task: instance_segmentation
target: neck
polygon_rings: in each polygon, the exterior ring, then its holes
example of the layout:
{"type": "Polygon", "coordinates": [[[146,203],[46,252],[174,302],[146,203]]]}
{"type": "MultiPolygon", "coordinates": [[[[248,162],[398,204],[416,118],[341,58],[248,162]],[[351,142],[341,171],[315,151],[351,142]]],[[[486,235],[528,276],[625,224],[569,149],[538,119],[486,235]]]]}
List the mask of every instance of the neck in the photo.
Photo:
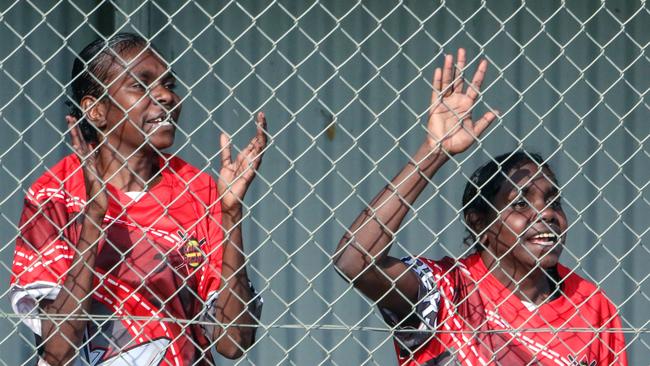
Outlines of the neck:
{"type": "Polygon", "coordinates": [[[552,297],[556,287],[555,283],[556,279],[552,275],[552,269],[545,269],[537,266],[533,267],[529,267],[519,263],[513,264],[503,258],[499,260],[486,248],[480,255],[489,272],[501,283],[516,295],[519,299],[536,304],[540,304],[550,297],[552,297]]]}
{"type": "Polygon", "coordinates": [[[157,183],[159,170],[158,156],[151,151],[145,150],[138,151],[127,154],[123,154],[103,145],[100,149],[98,155],[98,172],[104,180],[122,191],[143,191],[148,189],[156,183],[157,183]]]}

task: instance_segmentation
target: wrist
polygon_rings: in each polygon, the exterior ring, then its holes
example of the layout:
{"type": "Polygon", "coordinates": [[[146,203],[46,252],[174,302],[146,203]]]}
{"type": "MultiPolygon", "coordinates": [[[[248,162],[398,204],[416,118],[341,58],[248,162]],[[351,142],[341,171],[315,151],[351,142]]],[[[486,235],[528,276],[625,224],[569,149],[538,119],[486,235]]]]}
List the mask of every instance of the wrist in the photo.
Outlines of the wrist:
{"type": "Polygon", "coordinates": [[[243,215],[242,205],[237,205],[234,207],[230,207],[226,208],[222,207],[221,215],[224,226],[231,227],[241,222],[243,215]]]}
{"type": "Polygon", "coordinates": [[[420,147],[412,158],[411,161],[414,167],[422,171],[428,171],[430,167],[435,166],[439,166],[443,164],[449,160],[449,155],[439,145],[435,146],[431,146],[430,141],[425,141],[420,147]]]}

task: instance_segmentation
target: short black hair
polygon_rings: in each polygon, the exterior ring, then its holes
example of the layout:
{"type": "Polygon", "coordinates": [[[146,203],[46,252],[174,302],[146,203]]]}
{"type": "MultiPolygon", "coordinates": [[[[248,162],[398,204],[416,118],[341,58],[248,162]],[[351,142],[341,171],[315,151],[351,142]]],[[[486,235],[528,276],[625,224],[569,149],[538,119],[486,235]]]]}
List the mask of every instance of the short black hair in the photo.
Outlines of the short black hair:
{"type": "Polygon", "coordinates": [[[90,143],[98,143],[97,129],[86,120],[80,107],[80,103],[83,97],[88,95],[100,98],[105,95],[106,83],[112,65],[117,57],[128,51],[139,48],[150,47],[149,42],[141,36],[131,33],[118,33],[108,39],[99,38],[87,45],[76,57],[74,61],[71,76],[71,95],[65,103],[70,109],[69,114],[77,118],[81,132],[85,140],[90,143]]]}
{"type": "MultiPolygon", "coordinates": [[[[526,163],[533,163],[544,169],[546,169],[553,175],[552,178],[555,179],[553,172],[546,160],[539,154],[522,150],[518,150],[500,155],[475,170],[471,176],[465,187],[462,199],[463,213],[465,221],[469,213],[476,213],[485,217],[492,213],[496,213],[494,207],[494,201],[497,194],[502,185],[507,179],[509,173],[514,169],[526,163]]],[[[486,248],[477,240],[477,234],[470,225],[470,223],[466,222],[466,227],[468,234],[463,241],[469,246],[473,246],[476,251],[481,251],[486,248]]]]}

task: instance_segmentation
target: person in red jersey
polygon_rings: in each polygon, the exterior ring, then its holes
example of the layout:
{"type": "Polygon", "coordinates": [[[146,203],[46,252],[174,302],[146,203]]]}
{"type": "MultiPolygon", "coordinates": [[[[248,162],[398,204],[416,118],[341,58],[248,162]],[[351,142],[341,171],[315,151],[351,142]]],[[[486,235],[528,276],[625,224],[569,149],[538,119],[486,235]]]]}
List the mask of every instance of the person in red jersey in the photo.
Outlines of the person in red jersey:
{"type": "Polygon", "coordinates": [[[11,302],[15,311],[24,315],[24,321],[36,334],[40,365],[212,365],[211,346],[226,357],[237,358],[254,342],[255,328],[261,309],[261,300],[251,287],[246,272],[241,230],[242,202],[260,164],[266,142],[264,114],[257,114],[257,133],[248,146],[233,160],[228,135],[221,135],[221,169],[217,180],[177,157],[159,152],[173,144],[181,110],[180,97],[174,92],[175,78],[169,66],[146,40],[133,34],[123,33],[90,44],[80,53],[73,66],[72,84],[74,111],[67,119],[74,154],[67,156],[38,179],[27,192],[15,253],[11,283],[11,302]]]}
{"type": "Polygon", "coordinates": [[[335,265],[345,279],[376,303],[385,319],[393,328],[399,365],[626,365],[625,342],[616,308],[599,288],[559,263],[568,225],[562,206],[556,177],[546,161],[536,154],[518,151],[499,156],[478,169],[467,184],[463,197],[463,214],[469,233],[468,240],[476,249],[462,260],[446,257],[440,260],[413,257],[400,260],[389,255],[390,245],[406,214],[436,172],[453,156],[467,150],[496,118],[495,112],[488,112],[476,121],[471,117],[487,68],[487,61],[481,60],[470,84],[466,86],[462,76],[466,61],[465,50],[459,49],[455,68],[452,55],[446,56],[443,67],[435,69],[426,140],[402,170],[374,199],[353,223],[340,242],[334,257],[335,265]]]}

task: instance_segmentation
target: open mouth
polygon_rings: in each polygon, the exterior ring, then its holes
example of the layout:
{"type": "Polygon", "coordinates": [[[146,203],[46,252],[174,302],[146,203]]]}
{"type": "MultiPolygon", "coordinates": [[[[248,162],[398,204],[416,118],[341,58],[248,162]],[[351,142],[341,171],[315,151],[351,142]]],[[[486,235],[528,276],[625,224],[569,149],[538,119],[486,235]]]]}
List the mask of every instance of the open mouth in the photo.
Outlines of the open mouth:
{"type": "Polygon", "coordinates": [[[535,235],[528,238],[528,241],[534,244],[544,246],[553,246],[560,241],[560,236],[556,234],[549,232],[544,233],[540,233],[535,235]]]}
{"type": "Polygon", "coordinates": [[[149,120],[146,121],[147,124],[149,124],[153,125],[153,128],[151,132],[153,132],[161,128],[162,128],[175,125],[174,124],[174,120],[172,115],[170,114],[163,114],[165,115],[161,115],[156,118],[149,120]]]}

